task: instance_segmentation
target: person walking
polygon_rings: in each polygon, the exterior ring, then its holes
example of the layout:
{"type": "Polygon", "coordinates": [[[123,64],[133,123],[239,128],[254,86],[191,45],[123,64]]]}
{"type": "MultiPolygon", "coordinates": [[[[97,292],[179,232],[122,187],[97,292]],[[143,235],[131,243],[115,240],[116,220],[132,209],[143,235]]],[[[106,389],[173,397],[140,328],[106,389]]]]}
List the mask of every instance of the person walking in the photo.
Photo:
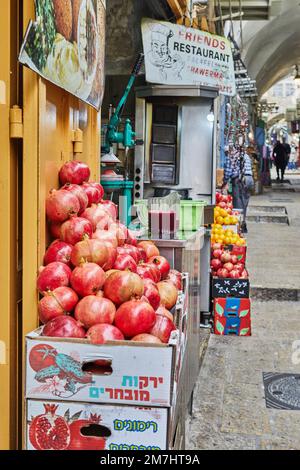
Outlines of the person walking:
{"type": "Polygon", "coordinates": [[[224,176],[222,189],[224,190],[228,187],[228,183],[231,182],[232,187],[233,205],[235,209],[242,209],[243,213],[243,220],[241,228],[244,233],[248,232],[246,223],[247,211],[252,190],[254,185],[251,156],[248,150],[244,151],[240,149],[233,148],[230,150],[227,146],[225,149],[225,155],[224,176]]]}
{"type": "Polygon", "coordinates": [[[283,144],[278,140],[273,150],[273,159],[275,163],[277,174],[277,181],[279,181],[283,182],[284,180],[284,175],[287,164],[287,155],[286,150],[283,144]],[[281,173],[281,179],[280,176],[280,171],[281,173]]]}

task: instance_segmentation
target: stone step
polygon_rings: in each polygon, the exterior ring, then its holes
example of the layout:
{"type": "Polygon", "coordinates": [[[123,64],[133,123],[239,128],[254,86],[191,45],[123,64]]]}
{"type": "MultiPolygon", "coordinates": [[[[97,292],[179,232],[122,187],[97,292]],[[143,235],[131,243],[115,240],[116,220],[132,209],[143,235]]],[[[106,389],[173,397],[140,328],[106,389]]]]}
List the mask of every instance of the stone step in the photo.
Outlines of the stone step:
{"type": "Polygon", "coordinates": [[[274,212],[278,214],[287,214],[287,211],[285,206],[276,206],[270,205],[266,206],[258,205],[250,205],[248,209],[248,213],[250,214],[255,213],[255,214],[262,213],[274,213],[274,212]]]}
{"type": "Polygon", "coordinates": [[[289,219],[287,215],[280,214],[274,213],[267,215],[268,214],[256,213],[250,213],[247,217],[247,221],[249,222],[262,223],[268,223],[285,224],[289,225],[289,219]]]}
{"type": "MultiPolygon", "coordinates": [[[[300,289],[273,287],[275,288],[270,288],[258,286],[251,286],[250,295],[253,300],[268,301],[291,301],[296,302],[300,301],[300,289]]],[[[300,313],[299,316],[300,319],[300,313]]]]}

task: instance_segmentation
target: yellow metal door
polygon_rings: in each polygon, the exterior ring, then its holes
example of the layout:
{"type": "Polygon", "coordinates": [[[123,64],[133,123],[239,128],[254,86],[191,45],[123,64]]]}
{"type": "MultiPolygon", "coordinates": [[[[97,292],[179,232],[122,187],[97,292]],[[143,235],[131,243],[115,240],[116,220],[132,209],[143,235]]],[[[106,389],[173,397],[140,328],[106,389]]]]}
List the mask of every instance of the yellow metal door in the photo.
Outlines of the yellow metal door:
{"type": "Polygon", "coordinates": [[[1,386],[0,403],[1,409],[0,432],[0,449],[13,449],[21,446],[25,428],[24,415],[24,336],[38,326],[36,279],[37,270],[42,261],[48,240],[47,236],[45,212],[45,199],[49,189],[58,187],[58,171],[63,162],[74,158],[88,163],[91,169],[93,179],[98,181],[100,170],[100,114],[59,88],[43,80],[30,70],[18,67],[17,58],[20,45],[19,40],[24,34],[30,19],[34,19],[34,0],[1,0],[0,31],[0,146],[0,201],[1,238],[0,249],[1,325],[0,334],[0,382],[1,386]],[[10,107],[18,104],[23,110],[23,140],[10,140],[9,123],[10,107]],[[78,130],[77,135],[82,136],[82,146],[78,145],[80,153],[74,154],[74,131],[78,130]],[[23,30],[18,34],[18,24],[22,26],[23,30]],[[19,23],[19,14],[23,15],[19,23]]]}

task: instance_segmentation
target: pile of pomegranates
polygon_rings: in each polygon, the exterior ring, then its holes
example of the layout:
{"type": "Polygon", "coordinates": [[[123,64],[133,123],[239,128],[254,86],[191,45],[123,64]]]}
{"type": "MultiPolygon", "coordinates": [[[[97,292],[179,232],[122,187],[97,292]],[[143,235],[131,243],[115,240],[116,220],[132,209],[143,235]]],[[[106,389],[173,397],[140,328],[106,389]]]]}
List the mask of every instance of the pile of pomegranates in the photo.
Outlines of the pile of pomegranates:
{"type": "Polygon", "coordinates": [[[224,249],[221,244],[216,243],[212,246],[211,261],[211,271],[213,276],[221,278],[242,279],[248,279],[249,275],[244,263],[240,261],[237,255],[233,254],[228,250],[224,249]]]}
{"type": "Polygon", "coordinates": [[[182,288],[182,276],[178,271],[172,270],[166,258],[162,256],[153,242],[145,241],[138,243],[133,233],[117,219],[118,209],[114,203],[103,199],[104,191],[100,183],[89,181],[91,172],[86,163],[71,161],[63,165],[59,172],[59,179],[62,187],[49,193],[46,202],[46,211],[50,235],[53,239],[44,256],[44,265],[39,270],[37,281],[37,288],[41,296],[38,308],[39,318],[43,326],[42,335],[53,337],[85,338],[94,344],[102,344],[108,341],[129,340],[153,344],[168,343],[172,331],[176,329],[171,311],[176,304],[179,292],[182,288]]]}

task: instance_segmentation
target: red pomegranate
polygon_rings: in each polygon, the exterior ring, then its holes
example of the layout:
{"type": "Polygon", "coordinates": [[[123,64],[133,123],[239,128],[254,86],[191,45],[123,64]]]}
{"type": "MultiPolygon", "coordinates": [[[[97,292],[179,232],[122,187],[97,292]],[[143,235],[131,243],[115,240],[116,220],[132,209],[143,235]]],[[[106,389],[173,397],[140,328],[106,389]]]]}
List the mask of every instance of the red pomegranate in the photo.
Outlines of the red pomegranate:
{"type": "Polygon", "coordinates": [[[64,417],[57,415],[56,412],[59,405],[49,404],[44,404],[45,412],[33,418],[29,425],[29,441],[36,450],[66,450],[69,446],[71,439],[70,429],[68,424],[64,417]]]}
{"type": "Polygon", "coordinates": [[[51,346],[47,344],[41,344],[39,343],[33,347],[30,351],[29,356],[29,363],[32,369],[37,372],[42,369],[47,368],[56,364],[55,357],[57,353],[55,349],[51,346]]]}
{"type": "Polygon", "coordinates": [[[99,204],[102,198],[102,193],[98,187],[90,183],[83,183],[82,187],[86,194],[88,198],[88,205],[90,206],[93,204],[99,204]]]}
{"type": "Polygon", "coordinates": [[[107,271],[106,270],[105,275],[106,279],[112,274],[116,272],[120,272],[119,270],[111,269],[107,271]]]}
{"type": "Polygon", "coordinates": [[[61,188],[62,189],[68,191],[69,191],[78,198],[80,205],[80,209],[79,214],[81,214],[87,207],[89,202],[88,197],[82,186],[68,183],[61,188]]]}
{"type": "Polygon", "coordinates": [[[108,429],[100,425],[101,417],[96,415],[91,414],[89,419],[79,419],[75,421],[70,424],[70,428],[71,440],[69,445],[68,450],[105,450],[106,442],[106,437],[93,435],[84,435],[87,434],[83,432],[84,428],[95,427],[95,426],[100,427],[107,433],[107,437],[110,435],[108,429]]]}
{"type": "Polygon", "coordinates": [[[131,339],[131,341],[138,342],[148,343],[157,344],[162,344],[161,340],[155,336],[145,333],[146,334],[141,334],[137,335],[131,339]]]}
{"type": "Polygon", "coordinates": [[[150,304],[153,308],[155,310],[159,307],[160,303],[160,297],[158,289],[155,283],[155,282],[150,279],[145,279],[143,280],[144,284],[144,295],[148,300],[150,304]]]}
{"type": "Polygon", "coordinates": [[[91,185],[97,188],[99,191],[101,195],[101,201],[103,197],[105,192],[103,187],[100,183],[96,182],[89,182],[90,184],[91,185]]]}
{"type": "Polygon", "coordinates": [[[156,315],[156,320],[155,324],[152,329],[151,328],[150,334],[157,337],[164,343],[168,343],[170,336],[172,331],[176,330],[176,328],[173,322],[167,317],[163,315],[156,315]]]}
{"type": "Polygon", "coordinates": [[[148,259],[154,256],[159,256],[160,254],[158,249],[153,242],[149,241],[143,241],[137,244],[139,245],[136,246],[143,248],[146,253],[147,259],[148,259]]]}
{"type": "Polygon", "coordinates": [[[108,341],[113,341],[124,340],[124,336],[120,330],[114,326],[110,324],[96,324],[90,328],[87,332],[87,337],[89,341],[93,344],[103,344],[108,341]]]}
{"type": "Polygon", "coordinates": [[[92,224],[88,220],[81,217],[72,217],[62,224],[60,234],[61,232],[61,239],[65,242],[74,245],[80,241],[81,241],[86,237],[91,238],[93,233],[92,224]]]}
{"type": "Polygon", "coordinates": [[[104,242],[110,242],[116,249],[118,246],[118,241],[116,236],[115,233],[112,232],[108,230],[97,229],[94,233],[92,237],[92,238],[97,239],[104,242]]]}
{"type": "Polygon", "coordinates": [[[77,215],[80,210],[80,204],[78,198],[68,191],[60,189],[62,190],[52,190],[46,200],[46,213],[49,220],[51,222],[61,223],[67,220],[71,215],[77,215]]]}
{"type": "Polygon", "coordinates": [[[161,274],[161,279],[164,280],[168,275],[170,271],[170,265],[166,258],[162,256],[154,256],[150,258],[149,259],[148,263],[150,264],[154,264],[159,270],[161,274]]]}
{"type": "Polygon", "coordinates": [[[80,185],[89,180],[90,176],[90,170],[88,166],[84,163],[79,161],[71,160],[73,161],[66,162],[61,168],[59,174],[60,183],[63,185],[67,183],[75,184],[80,185]]]}
{"type": "Polygon", "coordinates": [[[72,287],[79,296],[83,297],[95,294],[101,289],[104,283],[105,279],[105,274],[101,267],[94,263],[83,263],[74,269],[71,275],[70,281],[72,287]]]}
{"type": "Polygon", "coordinates": [[[84,338],[86,333],[84,328],[72,317],[65,315],[59,316],[49,321],[43,328],[42,332],[42,336],[56,337],[75,338],[84,338]]]}
{"type": "Polygon", "coordinates": [[[53,223],[48,223],[49,231],[50,234],[52,238],[56,239],[60,239],[60,231],[62,223],[52,222],[53,223]]]}
{"type": "Polygon", "coordinates": [[[104,271],[108,271],[112,269],[117,258],[117,250],[110,242],[104,241],[103,240],[103,244],[107,249],[107,254],[108,252],[107,258],[105,262],[102,266],[102,268],[104,271]]]}
{"type": "Polygon", "coordinates": [[[103,266],[107,261],[109,256],[109,252],[108,248],[105,244],[100,241],[96,239],[85,239],[85,240],[78,242],[73,248],[71,256],[71,261],[74,266],[78,266],[84,261],[98,264],[99,266],[103,266]]]}
{"type": "Polygon", "coordinates": [[[70,262],[73,246],[60,240],[54,240],[48,248],[45,254],[44,259],[44,265],[47,265],[53,262],[61,262],[66,264],[71,267],[71,262],[70,262]]]}
{"type": "Polygon", "coordinates": [[[51,291],[47,292],[43,298],[40,301],[38,305],[38,309],[40,321],[44,324],[56,317],[73,311],[75,307],[79,300],[77,295],[71,288],[67,287],[59,287],[51,291]]]}
{"type": "Polygon", "coordinates": [[[177,289],[181,291],[183,287],[182,284],[182,275],[179,271],[172,269],[171,269],[166,279],[167,280],[173,283],[177,289]]]}
{"type": "Polygon", "coordinates": [[[124,245],[127,238],[128,232],[127,228],[122,224],[119,222],[115,222],[117,223],[110,224],[109,227],[109,231],[112,232],[117,239],[118,241],[118,246],[122,246],[124,245]]]}
{"type": "Polygon", "coordinates": [[[171,320],[173,322],[174,317],[173,314],[162,305],[160,305],[156,310],[156,314],[159,315],[165,316],[171,320]]]}
{"type": "Polygon", "coordinates": [[[71,273],[71,269],[64,263],[58,262],[53,262],[45,266],[40,268],[39,273],[37,280],[37,288],[41,293],[54,290],[58,287],[67,286],[69,285],[71,273]]]}
{"type": "Polygon", "coordinates": [[[115,320],[115,326],[123,333],[125,337],[130,338],[142,333],[149,333],[151,329],[154,325],[156,320],[156,315],[154,310],[149,303],[141,300],[132,300],[122,304],[118,309],[116,313],[115,320]]]}
{"type": "Polygon", "coordinates": [[[108,324],[112,324],[114,321],[116,310],[115,306],[109,299],[99,296],[91,295],[85,297],[81,300],[80,300],[75,309],[75,318],[87,329],[97,324],[104,323],[108,324]]]}
{"type": "Polygon", "coordinates": [[[145,251],[142,247],[138,247],[137,245],[137,249],[138,249],[140,254],[140,258],[141,262],[146,263],[147,261],[147,255],[145,251]]]}
{"type": "Polygon", "coordinates": [[[135,236],[133,231],[129,229],[128,230],[128,235],[126,240],[126,244],[133,245],[131,246],[137,247],[137,240],[135,236]]]}
{"type": "Polygon", "coordinates": [[[216,271],[221,268],[222,268],[223,264],[220,259],[217,259],[215,258],[211,260],[211,268],[216,271]]]}
{"type": "Polygon", "coordinates": [[[117,305],[119,305],[129,300],[134,297],[140,297],[143,295],[144,287],[142,279],[136,274],[132,272],[128,271],[118,271],[111,274],[106,280],[104,286],[104,295],[117,305]]]}
{"type": "Polygon", "coordinates": [[[116,220],[118,215],[118,208],[116,204],[109,200],[102,200],[101,203],[102,206],[105,210],[112,218],[114,220],[116,220]]]}
{"type": "Polygon", "coordinates": [[[142,263],[137,266],[137,274],[143,279],[147,279],[145,278],[151,279],[156,283],[160,281],[161,277],[160,271],[159,270],[154,264],[142,263]]]}
{"type": "Polygon", "coordinates": [[[173,308],[176,304],[178,296],[178,291],[176,287],[170,282],[166,281],[162,281],[157,284],[157,285],[161,299],[161,304],[165,306],[165,308],[169,310],[173,308]]]}
{"type": "Polygon", "coordinates": [[[93,204],[92,206],[87,208],[81,215],[84,218],[90,221],[92,225],[94,231],[98,229],[105,230],[109,227],[108,226],[112,223],[112,220],[109,214],[105,211],[101,205],[102,204],[93,204]]]}
{"type": "Polygon", "coordinates": [[[117,257],[113,266],[113,269],[115,269],[123,271],[128,270],[132,272],[136,272],[137,270],[137,265],[134,259],[128,254],[119,254],[117,257]]]}

